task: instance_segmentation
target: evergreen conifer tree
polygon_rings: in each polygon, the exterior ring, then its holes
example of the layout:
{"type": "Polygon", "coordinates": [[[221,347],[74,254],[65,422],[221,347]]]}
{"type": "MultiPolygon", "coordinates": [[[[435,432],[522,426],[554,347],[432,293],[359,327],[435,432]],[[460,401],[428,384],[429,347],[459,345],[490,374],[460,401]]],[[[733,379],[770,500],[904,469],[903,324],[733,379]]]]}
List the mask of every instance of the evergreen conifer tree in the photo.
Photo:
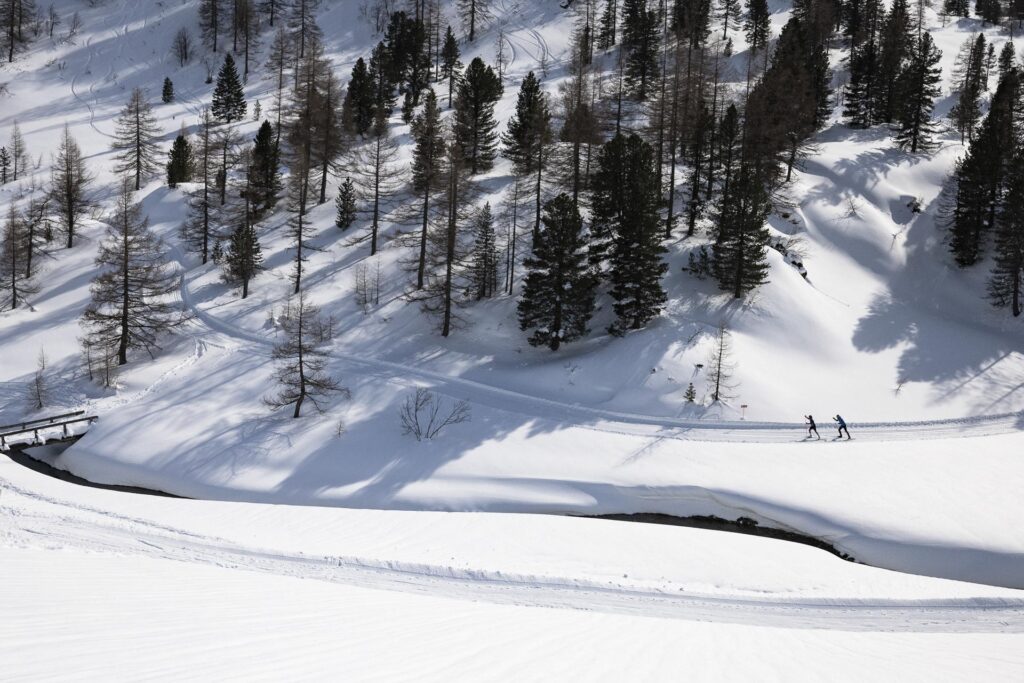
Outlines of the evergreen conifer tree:
{"type": "Polygon", "coordinates": [[[357,196],[355,186],[351,178],[346,178],[340,185],[338,194],[336,200],[336,226],[342,230],[346,230],[351,227],[355,220],[357,215],[357,196]]]}
{"type": "Polygon", "coordinates": [[[889,123],[895,122],[899,114],[902,95],[899,90],[899,76],[905,69],[914,47],[907,0],[894,0],[883,24],[880,39],[880,50],[876,81],[878,85],[876,92],[873,117],[876,122],[889,123]]]}
{"type": "Polygon", "coordinates": [[[249,292],[249,283],[263,268],[263,260],[261,248],[254,224],[248,221],[242,221],[236,227],[231,235],[228,249],[224,256],[224,261],[226,269],[225,278],[229,282],[241,285],[241,298],[246,299],[249,292]]]}
{"type": "Polygon", "coordinates": [[[12,201],[8,206],[7,218],[0,236],[0,290],[5,292],[3,300],[0,300],[0,311],[5,306],[11,310],[21,305],[27,296],[36,292],[36,288],[31,281],[36,272],[30,261],[31,241],[26,224],[12,201]]]}
{"type": "Polygon", "coordinates": [[[507,131],[502,137],[504,155],[513,162],[513,170],[520,177],[531,176],[534,180],[535,210],[534,235],[539,231],[541,219],[542,191],[542,180],[547,158],[547,149],[552,141],[551,117],[546,98],[532,70],[523,80],[519,93],[515,112],[509,121],[507,131]]]}
{"type": "Polygon", "coordinates": [[[463,77],[458,84],[455,106],[455,137],[469,172],[474,175],[490,169],[493,165],[498,137],[495,131],[497,124],[494,114],[494,106],[501,97],[503,89],[500,81],[490,66],[486,66],[478,56],[469,64],[463,77]]]}
{"type": "Polygon", "coordinates": [[[955,172],[956,186],[955,204],[950,215],[950,248],[958,265],[963,268],[972,265],[982,257],[988,232],[996,223],[999,207],[1005,194],[1008,169],[1017,140],[1019,119],[1020,73],[1015,69],[1007,72],[999,82],[989,110],[965,156],[957,165],[955,172]]]}
{"type": "Polygon", "coordinates": [[[10,152],[12,174],[10,180],[16,181],[28,172],[28,154],[25,142],[20,129],[19,123],[15,120],[13,124],[9,146],[10,152]]]}
{"type": "Polygon", "coordinates": [[[767,281],[769,267],[767,259],[767,243],[769,235],[766,222],[771,209],[770,200],[762,180],[745,165],[733,181],[728,194],[723,196],[720,204],[715,243],[712,252],[712,271],[721,289],[739,298],[767,281]]]}
{"type": "Polygon", "coordinates": [[[941,68],[939,64],[941,52],[936,48],[929,32],[924,32],[912,54],[910,62],[900,77],[898,86],[903,98],[900,107],[899,128],[895,136],[897,144],[903,149],[914,153],[930,151],[936,146],[935,140],[936,124],[931,117],[935,100],[941,93],[941,68]]]}
{"type": "Polygon", "coordinates": [[[185,134],[181,132],[175,139],[169,154],[169,160],[167,166],[167,176],[168,186],[174,188],[181,182],[191,182],[194,163],[191,145],[185,134]]]}
{"type": "Polygon", "coordinates": [[[989,298],[996,307],[1010,307],[1013,316],[1018,317],[1024,308],[1022,297],[1022,285],[1024,285],[1024,155],[1017,154],[1009,164],[1006,195],[1000,208],[995,228],[995,262],[988,284],[989,298]]]}
{"type": "Polygon", "coordinates": [[[473,245],[470,254],[470,290],[475,299],[479,300],[492,297],[497,291],[497,271],[499,258],[494,227],[494,221],[490,205],[488,202],[477,211],[472,222],[473,245]]]}
{"type": "Polygon", "coordinates": [[[980,100],[982,92],[987,88],[984,65],[985,57],[985,38],[983,34],[978,34],[977,38],[969,41],[966,51],[966,62],[963,66],[963,73],[959,88],[958,100],[950,112],[950,116],[961,135],[961,140],[972,140],[975,129],[981,116],[980,100]]]}
{"type": "Polygon", "coordinates": [[[605,5],[601,15],[597,43],[599,49],[606,50],[616,45],[617,39],[618,9],[618,0],[605,0],[605,5]]]}
{"type": "Polygon", "coordinates": [[[211,112],[217,120],[227,123],[243,120],[246,115],[247,107],[242,86],[233,57],[228,52],[218,74],[212,101],[211,112]]]}
{"type": "Polygon", "coordinates": [[[11,169],[12,161],[11,156],[6,147],[0,146],[0,185],[7,183],[11,169]]]}
{"type": "Polygon", "coordinates": [[[215,168],[215,154],[214,123],[209,108],[203,108],[197,129],[193,154],[194,168],[194,177],[200,186],[190,195],[188,214],[181,228],[181,237],[189,250],[199,254],[203,264],[207,263],[213,243],[217,242],[216,217],[216,209],[214,204],[215,168]]]}
{"type": "Polygon", "coordinates": [[[162,94],[161,98],[163,103],[167,104],[173,102],[174,98],[174,94],[173,83],[169,77],[165,77],[162,88],[162,94]]]}
{"type": "Polygon", "coordinates": [[[446,30],[446,34],[441,52],[441,72],[442,80],[447,81],[448,87],[448,107],[452,106],[453,91],[463,65],[459,62],[460,53],[457,41],[449,25],[446,30]]]}
{"type": "Polygon", "coordinates": [[[609,262],[609,277],[612,287],[611,294],[617,319],[608,330],[614,334],[622,334],[628,329],[640,329],[659,314],[666,298],[660,282],[667,268],[661,257],[666,250],[660,243],[658,208],[660,202],[653,148],[635,134],[624,136],[620,134],[604,145],[598,156],[598,169],[593,180],[593,210],[590,259],[596,265],[607,253],[609,262]]]}
{"type": "Polygon", "coordinates": [[[429,90],[425,97],[425,102],[422,110],[412,122],[411,131],[414,144],[412,167],[412,180],[413,190],[421,203],[420,237],[417,264],[417,290],[422,290],[425,284],[428,231],[432,213],[444,207],[442,202],[432,202],[434,195],[444,190],[445,184],[444,172],[445,140],[445,128],[442,124],[435,94],[429,90]]]}
{"type": "Polygon", "coordinates": [[[563,192],[544,206],[543,226],[534,242],[532,256],[523,261],[527,272],[521,297],[517,309],[521,330],[533,330],[528,340],[532,346],[546,346],[557,351],[561,344],[576,340],[586,335],[594,307],[596,282],[588,263],[585,237],[581,218],[573,199],[563,192]]]}
{"type": "Polygon", "coordinates": [[[255,216],[259,217],[274,208],[282,188],[279,157],[275,141],[275,132],[269,121],[264,121],[261,125],[254,140],[252,152],[252,170],[250,182],[250,191],[252,199],[252,209],[255,216]]]}
{"type": "Polygon", "coordinates": [[[638,101],[645,101],[650,94],[659,72],[658,55],[660,39],[659,28],[659,13],[650,0],[623,0],[623,26],[622,45],[627,52],[625,76],[634,96],[638,101]]]}
{"type": "Polygon", "coordinates": [[[752,52],[756,53],[762,50],[767,46],[770,35],[770,15],[767,0],[747,0],[747,13],[744,25],[745,36],[752,52]]]}
{"type": "Polygon", "coordinates": [[[1016,67],[1016,58],[1015,47],[1012,38],[1004,43],[999,55],[998,66],[998,72],[1000,80],[1010,70],[1016,67]]]}
{"type": "Polygon", "coordinates": [[[353,133],[364,134],[368,131],[373,122],[374,100],[374,87],[364,59],[359,58],[353,67],[343,106],[343,119],[346,129],[353,133]]]}

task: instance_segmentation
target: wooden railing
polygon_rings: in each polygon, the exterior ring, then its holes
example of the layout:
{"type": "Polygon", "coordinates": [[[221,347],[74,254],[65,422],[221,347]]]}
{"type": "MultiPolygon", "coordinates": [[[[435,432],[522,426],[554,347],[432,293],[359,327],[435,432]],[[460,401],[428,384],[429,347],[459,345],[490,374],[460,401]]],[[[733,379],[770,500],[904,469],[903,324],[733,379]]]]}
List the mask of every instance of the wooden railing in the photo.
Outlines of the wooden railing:
{"type": "Polygon", "coordinates": [[[83,422],[90,423],[96,420],[98,416],[85,416],[85,410],[73,412],[6,425],[0,426],[0,450],[7,450],[7,439],[32,432],[32,444],[40,443],[39,434],[40,430],[60,427],[62,431],[61,441],[78,436],[69,433],[67,426],[83,422]]]}

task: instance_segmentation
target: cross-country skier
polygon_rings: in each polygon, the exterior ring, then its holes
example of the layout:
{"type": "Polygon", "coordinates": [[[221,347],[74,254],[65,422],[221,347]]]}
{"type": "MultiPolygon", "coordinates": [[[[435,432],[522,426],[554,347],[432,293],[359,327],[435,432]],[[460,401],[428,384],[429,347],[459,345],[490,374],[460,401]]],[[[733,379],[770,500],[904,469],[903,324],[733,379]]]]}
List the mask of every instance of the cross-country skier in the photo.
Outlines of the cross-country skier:
{"type": "Polygon", "coordinates": [[[851,438],[845,422],[841,416],[837,414],[833,419],[838,423],[839,438],[842,438],[844,430],[846,433],[846,437],[848,440],[851,438]]]}
{"type": "Polygon", "coordinates": [[[815,421],[811,415],[805,415],[805,418],[808,422],[808,434],[807,438],[810,438],[812,431],[816,437],[816,438],[820,440],[820,436],[816,427],[815,421]]]}

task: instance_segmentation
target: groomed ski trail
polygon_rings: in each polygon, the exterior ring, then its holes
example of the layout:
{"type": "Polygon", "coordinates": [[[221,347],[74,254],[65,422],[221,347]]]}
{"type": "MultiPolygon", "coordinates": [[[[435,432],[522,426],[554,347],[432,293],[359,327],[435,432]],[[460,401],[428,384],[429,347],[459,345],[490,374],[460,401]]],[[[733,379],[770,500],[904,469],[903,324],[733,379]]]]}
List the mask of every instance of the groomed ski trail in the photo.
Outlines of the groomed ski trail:
{"type": "Polygon", "coordinates": [[[650,589],[624,581],[611,583],[563,576],[519,575],[495,570],[376,560],[372,558],[315,555],[248,546],[135,517],[130,517],[27,490],[0,477],[5,499],[0,505],[0,532],[8,544],[30,547],[42,543],[51,548],[70,548],[99,553],[147,557],[315,580],[373,589],[482,602],[699,621],[801,629],[821,629],[870,632],[971,633],[1024,633],[1024,600],[985,598],[885,600],[846,599],[841,596],[814,599],[758,598],[742,595],[692,593],[683,586],[650,589]],[[32,501],[31,509],[19,505],[19,499],[32,501]]]}
{"type": "MultiPolygon", "coordinates": [[[[411,365],[335,351],[332,356],[351,365],[355,371],[376,376],[387,381],[409,386],[425,384],[447,396],[533,417],[606,432],[690,441],[773,443],[805,443],[806,426],[801,423],[738,421],[706,421],[623,412],[583,406],[519,392],[472,380],[442,374],[411,365]]],[[[1011,412],[982,416],[970,416],[950,419],[895,422],[849,423],[855,440],[875,442],[985,436],[1019,432],[1024,421],[1024,412],[1011,412]]],[[[248,343],[248,351],[268,355],[274,342],[264,334],[247,330],[214,316],[197,305],[189,288],[189,278],[187,272],[181,277],[180,294],[182,302],[193,315],[193,320],[215,333],[248,343]]],[[[823,423],[820,427],[826,435],[819,444],[832,444],[827,437],[829,424],[823,423]]],[[[176,248],[175,255],[184,267],[184,256],[176,248]]]]}

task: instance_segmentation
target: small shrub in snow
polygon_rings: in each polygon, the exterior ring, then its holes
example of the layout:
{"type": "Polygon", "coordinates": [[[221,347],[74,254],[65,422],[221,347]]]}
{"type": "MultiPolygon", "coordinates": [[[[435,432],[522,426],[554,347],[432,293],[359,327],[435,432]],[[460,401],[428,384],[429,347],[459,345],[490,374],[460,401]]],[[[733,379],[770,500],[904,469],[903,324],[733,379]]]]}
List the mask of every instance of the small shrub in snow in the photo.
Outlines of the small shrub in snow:
{"type": "Polygon", "coordinates": [[[442,401],[438,396],[429,390],[418,388],[413,394],[407,397],[400,411],[403,434],[411,434],[419,441],[432,439],[439,435],[445,428],[451,425],[470,421],[471,414],[468,402],[463,400],[452,403],[442,401]]]}

